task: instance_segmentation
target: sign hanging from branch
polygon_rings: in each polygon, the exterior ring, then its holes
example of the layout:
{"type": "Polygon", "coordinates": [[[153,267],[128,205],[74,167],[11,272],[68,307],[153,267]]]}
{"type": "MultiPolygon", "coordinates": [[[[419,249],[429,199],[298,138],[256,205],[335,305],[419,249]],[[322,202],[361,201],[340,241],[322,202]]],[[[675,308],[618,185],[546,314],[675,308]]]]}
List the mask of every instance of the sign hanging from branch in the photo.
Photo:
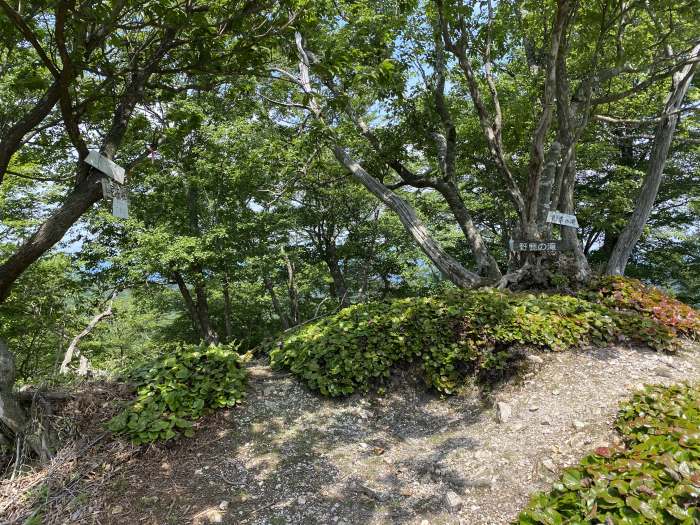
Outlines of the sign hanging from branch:
{"type": "Polygon", "coordinates": [[[112,187],[112,214],[116,217],[124,219],[128,219],[128,191],[126,187],[113,184],[112,187]]]}
{"type": "Polygon", "coordinates": [[[560,225],[578,228],[579,226],[576,216],[571,214],[567,214],[556,211],[549,211],[546,222],[560,225]]]}
{"type": "Polygon", "coordinates": [[[125,180],[125,169],[115,163],[95,150],[90,150],[88,155],[85,159],[86,163],[92,166],[107,176],[120,184],[124,184],[125,180]]]}
{"type": "Polygon", "coordinates": [[[125,187],[105,177],[101,179],[103,195],[104,199],[108,200],[112,200],[112,214],[119,218],[128,219],[128,189],[125,187]]]}

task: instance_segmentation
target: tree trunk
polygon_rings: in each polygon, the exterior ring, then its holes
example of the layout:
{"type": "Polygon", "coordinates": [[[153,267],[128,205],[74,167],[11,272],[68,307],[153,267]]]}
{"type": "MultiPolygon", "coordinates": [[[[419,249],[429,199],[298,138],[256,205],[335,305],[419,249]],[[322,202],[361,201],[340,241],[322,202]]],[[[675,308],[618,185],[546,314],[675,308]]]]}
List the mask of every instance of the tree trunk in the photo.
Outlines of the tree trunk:
{"type": "Polygon", "coordinates": [[[331,275],[333,283],[332,290],[332,295],[338,300],[341,307],[345,307],[349,304],[348,295],[348,291],[345,279],[340,266],[336,252],[336,248],[333,239],[326,245],[325,261],[331,275]]]}
{"type": "Polygon", "coordinates": [[[290,327],[290,323],[288,318],[281,306],[278,299],[272,283],[268,275],[263,275],[263,280],[265,287],[270,295],[274,311],[279,318],[281,323],[284,330],[288,330],[290,327]]]}
{"type": "Polygon", "coordinates": [[[0,424],[0,432],[5,433],[10,443],[17,437],[25,437],[28,443],[32,449],[43,462],[51,458],[45,431],[41,428],[37,434],[26,434],[26,432],[31,431],[28,418],[24,411],[21,407],[13,390],[15,379],[15,365],[14,358],[4,342],[0,340],[0,424]],[[2,427],[6,428],[9,432],[5,431],[2,427]]]}
{"type": "Polygon", "coordinates": [[[404,200],[372,176],[342,148],[336,145],[333,149],[334,154],[338,161],[345,166],[352,176],[395,213],[396,213],[404,227],[424,253],[444,276],[460,288],[471,288],[480,284],[482,280],[479,275],[466,269],[446,252],[432,237],[412,207],[404,200]]]}
{"type": "MultiPolygon", "coordinates": [[[[18,248],[16,252],[0,266],[0,305],[7,299],[12,285],[29,266],[61,240],[70,227],[95,203],[102,197],[101,179],[104,175],[80,161],[77,169],[76,185],[63,203],[38,229],[33,235],[18,248]]],[[[135,72],[123,98],[114,113],[110,129],[103,143],[101,150],[103,155],[110,159],[114,157],[122,141],[134,109],[143,96],[144,86],[150,75],[148,71],[135,72]]]]}
{"type": "Polygon", "coordinates": [[[7,299],[12,285],[27,268],[62,239],[69,228],[95,203],[99,201],[102,196],[102,192],[100,180],[102,176],[96,171],[92,169],[90,175],[79,183],[62,204],[17,251],[6,260],[0,267],[0,304],[7,299]]]}
{"type": "Polygon", "coordinates": [[[623,275],[627,264],[635,246],[641,237],[645,225],[651,213],[663,176],[663,172],[679,117],[679,112],[695,73],[700,55],[700,44],[697,44],[690,53],[690,59],[695,59],[673,75],[672,86],[656,129],[648,167],[634,211],[617,241],[607,265],[606,273],[610,275],[623,275]]]}
{"type": "MultiPolygon", "coordinates": [[[[358,181],[398,216],[404,227],[424,253],[433,263],[444,276],[460,288],[471,288],[480,284],[482,280],[478,274],[469,271],[453,258],[433,239],[413,208],[404,200],[371,175],[341,147],[335,143],[332,148],[335,157],[349,172],[354,179],[358,181]]],[[[303,39],[301,33],[295,32],[295,40],[299,57],[299,71],[300,75],[298,82],[305,94],[309,96],[309,104],[312,112],[319,121],[323,122],[323,114],[321,108],[316,99],[316,95],[311,86],[309,62],[309,58],[303,46],[303,39]]]]}
{"type": "Polygon", "coordinates": [[[295,326],[300,323],[299,296],[296,281],[295,270],[294,265],[287,253],[283,250],[282,252],[285,260],[288,277],[287,287],[288,289],[288,295],[290,303],[290,315],[289,317],[291,326],[295,326]]]}
{"type": "Polygon", "coordinates": [[[192,296],[181,272],[175,271],[173,275],[183,299],[195,332],[199,335],[201,340],[211,344],[218,344],[219,340],[218,335],[210,326],[208,303],[204,286],[201,283],[194,286],[196,297],[196,301],[192,296]]]}
{"type": "MultiPolygon", "coordinates": [[[[80,355],[78,348],[79,342],[85,337],[90,334],[99,322],[113,314],[112,309],[113,303],[116,293],[110,298],[107,308],[103,311],[94,316],[85,329],[83,330],[73,338],[65,354],[61,365],[59,371],[62,375],[68,373],[69,369],[69,365],[75,354],[76,355],[81,357],[81,366],[79,370],[80,372],[87,368],[87,359],[80,355]]],[[[85,375],[84,373],[80,375],[85,375]]]]}
{"type": "Polygon", "coordinates": [[[191,321],[194,333],[201,335],[201,332],[198,321],[198,317],[196,313],[196,309],[194,301],[181,273],[176,270],[173,274],[174,279],[182,296],[189,316],[191,321]]]}
{"type": "Polygon", "coordinates": [[[210,320],[208,300],[204,283],[204,277],[202,276],[197,281],[194,286],[197,299],[196,306],[196,310],[200,325],[202,338],[209,344],[219,344],[219,337],[215,330],[212,328],[210,320]]]}
{"type": "Polygon", "coordinates": [[[481,276],[487,277],[496,280],[500,279],[502,275],[497,263],[490,253],[480,233],[473,222],[472,218],[462,199],[458,189],[452,182],[441,182],[436,185],[436,189],[443,195],[458,223],[462,231],[469,243],[477,263],[477,273],[481,276]]]}
{"type": "Polygon", "coordinates": [[[232,342],[232,327],[231,320],[232,312],[230,294],[230,285],[228,275],[225,275],[223,282],[223,290],[222,290],[224,301],[224,323],[226,342],[228,343],[232,342]]]}
{"type": "Polygon", "coordinates": [[[42,122],[56,104],[59,98],[59,81],[55,80],[31,110],[12,126],[7,131],[1,138],[0,143],[0,182],[1,184],[12,157],[21,146],[25,136],[42,122]]]}

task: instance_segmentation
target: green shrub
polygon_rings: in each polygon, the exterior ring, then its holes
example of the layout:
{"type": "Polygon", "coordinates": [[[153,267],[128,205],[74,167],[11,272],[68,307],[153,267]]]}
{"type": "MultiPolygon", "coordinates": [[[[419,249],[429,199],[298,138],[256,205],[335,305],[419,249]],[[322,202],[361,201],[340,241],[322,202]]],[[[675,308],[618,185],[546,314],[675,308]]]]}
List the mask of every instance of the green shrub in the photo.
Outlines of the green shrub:
{"type": "Polygon", "coordinates": [[[161,358],[135,372],[134,376],[138,384],[136,400],[108,423],[108,428],[115,433],[126,435],[138,444],[171,439],[182,433],[186,436],[192,435],[193,422],[209,410],[233,406],[241,400],[244,394],[246,377],[236,345],[198,346],[179,343],[168,346],[161,358]]]}
{"type": "Polygon", "coordinates": [[[535,494],[516,522],[520,525],[592,523],[615,524],[677,524],[692,525],[700,522],[700,386],[679,385],[668,388],[656,386],[648,388],[622,407],[615,426],[623,437],[623,444],[616,449],[601,448],[584,459],[578,467],[567,469],[551,492],[535,494]]]}
{"type": "Polygon", "coordinates": [[[274,367],[286,367],[324,395],[337,396],[366,390],[389,376],[391,368],[399,364],[417,362],[423,371],[427,382],[441,392],[451,393],[462,384],[467,375],[491,375],[506,367],[510,347],[521,345],[556,351],[587,344],[602,344],[625,338],[640,341],[658,349],[670,347],[674,334],[653,319],[570,296],[519,294],[489,290],[452,292],[440,297],[409,298],[351,306],[330,317],[301,327],[273,345],[269,355],[274,367]]]}

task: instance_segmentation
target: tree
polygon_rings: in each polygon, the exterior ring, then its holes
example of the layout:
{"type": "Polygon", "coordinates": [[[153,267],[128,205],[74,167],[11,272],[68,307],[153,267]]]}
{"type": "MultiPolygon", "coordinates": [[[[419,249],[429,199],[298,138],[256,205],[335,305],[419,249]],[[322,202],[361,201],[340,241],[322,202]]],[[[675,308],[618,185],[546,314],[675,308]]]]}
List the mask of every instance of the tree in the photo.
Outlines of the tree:
{"type": "MultiPolygon", "coordinates": [[[[3,28],[11,23],[16,33],[4,42],[30,48],[53,78],[44,92],[29,103],[26,113],[4,129],[0,146],[0,175],[4,175],[13,156],[24,146],[28,134],[39,131],[58,133],[65,145],[62,151],[49,142],[50,154],[44,167],[48,172],[55,165],[74,164],[72,182],[59,204],[39,227],[0,264],[0,304],[7,300],[12,284],[36,261],[62,239],[65,234],[102,196],[101,173],[85,162],[91,142],[108,160],[117,158],[129,169],[145,157],[143,129],[148,129],[148,117],[138,115],[143,104],[166,93],[189,88],[178,83],[183,74],[198,73],[195,82],[209,83],[211,77],[224,71],[229,75],[244,73],[255,67],[260,57],[254,46],[274,35],[276,28],[289,22],[289,14],[276,2],[232,1],[228,3],[189,2],[144,4],[100,3],[80,7],[64,0],[52,6],[30,5],[25,16],[2,0],[3,28]],[[58,102],[60,112],[43,130],[41,125],[58,102]],[[43,20],[54,21],[54,30],[45,30],[43,20]],[[130,151],[121,151],[125,144],[130,151]]],[[[9,386],[0,392],[0,401],[8,405],[13,402],[9,386]]],[[[8,425],[15,434],[23,429],[7,420],[8,425]]],[[[22,85],[15,82],[10,88],[22,90],[22,85]]],[[[37,182],[47,181],[44,174],[37,182]]]]}
{"type": "MultiPolygon", "coordinates": [[[[467,144],[483,143],[486,155],[471,155],[487,176],[498,176],[501,187],[496,190],[500,206],[512,208],[515,224],[501,224],[500,233],[539,242],[557,233],[547,219],[549,211],[574,212],[577,172],[576,153],[591,121],[605,107],[654,87],[694,61],[692,53],[664,54],[667,46],[683,49],[692,39],[692,24],[686,4],[673,2],[663,7],[606,3],[584,5],[563,0],[544,3],[529,11],[523,2],[475,5],[437,1],[418,7],[373,5],[336,3],[340,17],[320,17],[326,30],[298,32],[288,56],[297,60],[300,73],[283,64],[272,70],[274,78],[297,85],[297,92],[277,101],[291,113],[304,110],[313,115],[324,129],[327,144],[354,178],[399,215],[416,242],[446,276],[463,288],[483,283],[478,273],[496,278],[502,273],[490,251],[459,188],[466,181],[456,176],[457,161],[470,157],[460,152],[459,128],[479,132],[467,144]],[[467,271],[437,245],[416,214],[395,191],[407,187],[434,189],[442,194],[471,247],[478,272],[467,271]],[[416,126],[424,136],[420,141],[407,142],[410,132],[390,124],[373,128],[364,114],[370,108],[396,115],[393,108],[402,106],[413,81],[414,70],[425,86],[407,114],[424,116],[424,125],[416,126]],[[668,10],[677,30],[655,40],[662,9],[668,10]],[[423,165],[434,154],[433,166],[416,173],[406,162],[412,157],[423,165]],[[370,153],[348,134],[348,126],[365,139],[370,153]],[[396,49],[412,46],[418,51],[401,55],[396,49]],[[448,77],[454,83],[449,93],[446,89],[448,77]],[[456,97],[464,87],[464,103],[456,97]],[[629,30],[633,20],[639,30],[629,30]],[[538,100],[533,112],[531,98],[538,100]],[[398,182],[384,181],[393,175],[398,182]]],[[[571,251],[557,258],[532,252],[509,253],[511,272],[500,280],[500,286],[548,286],[549,280],[559,270],[577,281],[586,281],[591,270],[575,230],[562,225],[560,235],[571,251]]]]}

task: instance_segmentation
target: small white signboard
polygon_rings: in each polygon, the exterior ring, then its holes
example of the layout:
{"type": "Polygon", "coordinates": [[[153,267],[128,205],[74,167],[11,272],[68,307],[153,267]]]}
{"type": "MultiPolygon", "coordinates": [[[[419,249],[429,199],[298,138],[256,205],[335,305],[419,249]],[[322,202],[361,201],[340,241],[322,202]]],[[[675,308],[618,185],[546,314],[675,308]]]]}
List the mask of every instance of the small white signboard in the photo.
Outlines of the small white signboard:
{"type": "Polygon", "coordinates": [[[112,201],[112,214],[116,217],[124,219],[128,219],[128,200],[114,197],[112,201]]]}
{"type": "Polygon", "coordinates": [[[124,184],[125,178],[125,169],[113,162],[109,159],[101,155],[95,150],[90,150],[88,155],[85,160],[86,163],[94,167],[106,175],[120,184],[124,184]]]}
{"type": "Polygon", "coordinates": [[[571,214],[567,214],[555,211],[548,211],[547,222],[561,225],[566,226],[577,228],[579,227],[576,216],[571,214]]]}
{"type": "Polygon", "coordinates": [[[128,219],[128,189],[124,186],[110,182],[111,184],[112,210],[112,214],[116,217],[124,219],[128,219]]]}

